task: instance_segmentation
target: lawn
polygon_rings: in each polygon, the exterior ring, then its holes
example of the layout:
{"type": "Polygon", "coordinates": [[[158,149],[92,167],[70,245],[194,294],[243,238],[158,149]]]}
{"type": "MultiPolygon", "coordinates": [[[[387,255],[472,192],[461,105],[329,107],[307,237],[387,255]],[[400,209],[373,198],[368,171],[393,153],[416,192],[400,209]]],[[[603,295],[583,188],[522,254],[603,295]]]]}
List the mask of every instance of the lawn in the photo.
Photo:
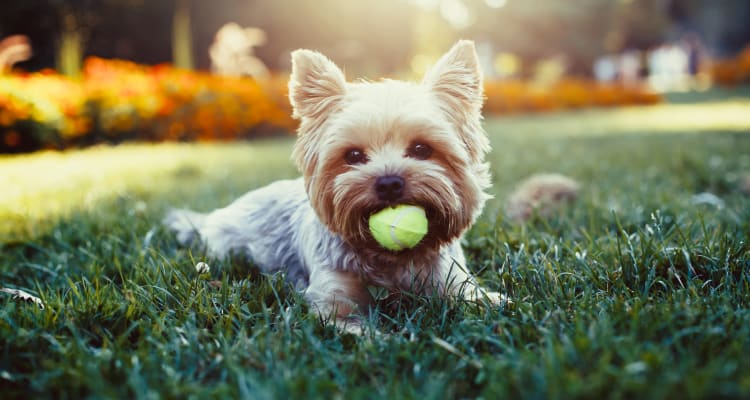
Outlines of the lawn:
{"type": "Polygon", "coordinates": [[[200,248],[181,249],[158,221],[170,204],[205,210],[221,206],[245,191],[297,173],[289,159],[291,139],[272,139],[240,144],[140,144],[0,158],[0,286],[24,290],[42,298],[44,310],[0,292],[0,386],[4,398],[72,397],[211,398],[218,396],[253,398],[667,398],[750,397],[750,196],[740,191],[740,182],[750,170],[750,100],[724,95],[701,102],[682,99],[661,106],[487,119],[486,126],[492,141],[493,200],[465,239],[469,267],[488,287],[507,293],[515,304],[489,310],[474,304],[411,296],[394,303],[385,299],[369,322],[385,334],[360,337],[339,333],[321,324],[283,277],[262,275],[244,260],[208,260],[200,248]],[[535,218],[519,226],[503,216],[503,202],[518,181],[535,172],[560,172],[582,182],[581,198],[549,219],[535,218]],[[195,264],[201,260],[211,264],[210,274],[197,274],[195,264]]]}

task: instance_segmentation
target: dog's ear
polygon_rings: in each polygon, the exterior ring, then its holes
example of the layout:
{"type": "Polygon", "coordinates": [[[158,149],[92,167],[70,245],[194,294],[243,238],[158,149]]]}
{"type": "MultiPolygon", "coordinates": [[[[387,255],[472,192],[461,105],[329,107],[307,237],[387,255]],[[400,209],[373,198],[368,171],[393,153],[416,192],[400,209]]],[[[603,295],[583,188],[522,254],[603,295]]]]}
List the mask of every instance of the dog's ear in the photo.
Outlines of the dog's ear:
{"type": "Polygon", "coordinates": [[[343,72],[330,60],[322,54],[309,50],[302,49],[294,51],[291,55],[292,59],[292,71],[289,83],[289,96],[293,109],[293,117],[298,118],[317,118],[325,115],[338,103],[345,92],[345,80],[343,72]]]}
{"type": "Polygon", "coordinates": [[[436,63],[425,75],[423,82],[431,88],[445,104],[452,108],[454,113],[472,113],[481,111],[483,96],[482,75],[473,41],[465,40],[460,40],[446,53],[436,63]]]}
{"type": "Polygon", "coordinates": [[[484,156],[490,149],[489,139],[481,126],[481,112],[483,100],[483,88],[482,75],[473,41],[461,40],[454,45],[425,75],[423,82],[435,95],[445,110],[448,117],[455,125],[458,133],[464,143],[473,162],[481,162],[484,156]]]}

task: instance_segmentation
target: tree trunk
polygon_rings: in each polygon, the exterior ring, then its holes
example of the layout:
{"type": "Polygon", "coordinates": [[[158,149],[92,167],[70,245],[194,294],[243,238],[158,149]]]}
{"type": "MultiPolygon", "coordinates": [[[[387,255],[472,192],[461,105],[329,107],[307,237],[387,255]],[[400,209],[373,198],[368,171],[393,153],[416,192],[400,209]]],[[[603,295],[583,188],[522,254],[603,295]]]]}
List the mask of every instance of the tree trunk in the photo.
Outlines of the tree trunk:
{"type": "Polygon", "coordinates": [[[57,69],[63,74],[70,77],[78,77],[80,73],[82,65],[83,38],[75,17],[72,13],[64,14],[62,27],[61,38],[59,45],[57,57],[57,69]]]}
{"type": "Polygon", "coordinates": [[[172,40],[173,52],[173,62],[176,67],[186,69],[193,69],[192,39],[190,15],[190,0],[176,0],[173,21],[173,36],[172,40]]]}

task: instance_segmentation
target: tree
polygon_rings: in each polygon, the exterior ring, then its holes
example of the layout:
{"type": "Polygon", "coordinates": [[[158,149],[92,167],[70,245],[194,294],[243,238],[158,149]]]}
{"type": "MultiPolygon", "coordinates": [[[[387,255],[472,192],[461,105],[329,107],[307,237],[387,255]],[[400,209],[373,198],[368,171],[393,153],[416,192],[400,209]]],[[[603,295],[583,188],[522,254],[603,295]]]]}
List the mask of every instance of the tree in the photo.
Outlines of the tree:
{"type": "Polygon", "coordinates": [[[193,69],[193,60],[192,47],[193,45],[191,27],[191,5],[190,0],[175,0],[173,19],[172,38],[173,64],[177,67],[185,69],[193,69]]]}
{"type": "Polygon", "coordinates": [[[3,5],[3,12],[0,16],[0,34],[17,33],[28,34],[32,39],[32,44],[35,54],[47,55],[47,47],[51,47],[54,54],[53,62],[58,70],[65,75],[76,76],[80,73],[83,57],[87,46],[93,32],[106,22],[106,14],[116,8],[142,6],[145,0],[24,0],[3,5]]]}

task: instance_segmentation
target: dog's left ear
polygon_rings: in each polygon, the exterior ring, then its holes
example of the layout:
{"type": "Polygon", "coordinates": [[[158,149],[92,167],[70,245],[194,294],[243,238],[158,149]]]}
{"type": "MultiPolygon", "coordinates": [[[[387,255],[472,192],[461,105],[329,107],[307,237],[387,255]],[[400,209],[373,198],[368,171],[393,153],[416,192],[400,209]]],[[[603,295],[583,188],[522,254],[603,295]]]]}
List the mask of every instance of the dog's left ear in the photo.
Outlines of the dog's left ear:
{"type": "Polygon", "coordinates": [[[460,40],[447,52],[439,60],[425,75],[422,83],[429,86],[445,104],[452,108],[452,112],[461,114],[468,113],[473,114],[481,111],[483,96],[482,75],[473,41],[467,40],[460,40]]]}

